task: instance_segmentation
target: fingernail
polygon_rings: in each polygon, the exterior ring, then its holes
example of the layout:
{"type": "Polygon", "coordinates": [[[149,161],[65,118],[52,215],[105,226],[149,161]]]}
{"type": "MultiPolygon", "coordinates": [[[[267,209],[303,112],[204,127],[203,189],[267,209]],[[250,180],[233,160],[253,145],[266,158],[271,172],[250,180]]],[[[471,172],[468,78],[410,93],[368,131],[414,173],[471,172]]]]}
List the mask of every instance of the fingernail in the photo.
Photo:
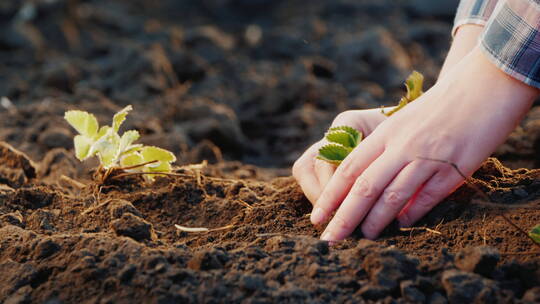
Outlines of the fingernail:
{"type": "Polygon", "coordinates": [[[321,239],[321,240],[326,241],[336,241],[333,239],[333,235],[330,231],[326,231],[322,234],[321,239]]]}
{"type": "Polygon", "coordinates": [[[324,222],[326,216],[324,211],[322,208],[316,207],[311,214],[311,215],[310,219],[313,224],[319,224],[323,222],[324,222]]]}

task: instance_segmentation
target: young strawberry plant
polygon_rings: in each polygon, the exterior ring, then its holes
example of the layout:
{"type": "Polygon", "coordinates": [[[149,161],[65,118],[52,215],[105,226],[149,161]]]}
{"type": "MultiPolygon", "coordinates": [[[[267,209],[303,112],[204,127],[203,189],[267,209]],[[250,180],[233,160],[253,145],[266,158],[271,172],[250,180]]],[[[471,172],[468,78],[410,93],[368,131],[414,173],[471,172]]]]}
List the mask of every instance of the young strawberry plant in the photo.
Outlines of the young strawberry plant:
{"type": "Polygon", "coordinates": [[[404,107],[409,103],[413,101],[419,97],[423,94],[423,86],[424,76],[420,73],[414,70],[408,77],[405,82],[406,90],[407,90],[406,95],[401,98],[397,106],[389,112],[385,113],[383,108],[382,113],[387,116],[390,116],[398,111],[404,107]]]}
{"type": "MultiPolygon", "coordinates": [[[[354,148],[361,142],[363,135],[362,133],[349,126],[337,126],[329,129],[326,133],[325,138],[329,143],[320,148],[317,158],[337,166],[341,163],[354,148]]],[[[407,91],[406,95],[400,99],[399,104],[392,110],[386,113],[382,110],[383,115],[390,116],[404,107],[409,103],[413,101],[423,94],[423,86],[424,76],[420,73],[416,71],[413,71],[406,80],[405,84],[407,91]]]]}
{"type": "Polygon", "coordinates": [[[338,127],[330,128],[324,136],[329,143],[320,148],[317,158],[338,166],[352,150],[359,144],[362,139],[363,134],[352,127],[346,126],[342,126],[338,127]]]}
{"type": "Polygon", "coordinates": [[[540,244],[540,224],[536,226],[532,228],[532,229],[529,233],[530,238],[534,240],[536,243],[540,244]]]}
{"type": "Polygon", "coordinates": [[[153,181],[155,176],[161,173],[170,173],[172,169],[171,163],[177,160],[173,153],[164,149],[152,146],[145,146],[141,144],[135,144],[135,141],[139,139],[140,135],[137,130],[130,130],[126,131],[121,135],[118,133],[121,125],[125,120],[128,113],[133,107],[129,105],[114,115],[111,126],[105,125],[100,127],[96,118],[93,114],[84,111],[74,110],[66,112],[64,118],[79,134],[74,137],[75,155],[81,162],[96,155],[101,163],[97,173],[102,174],[102,180],[105,180],[112,171],[119,170],[129,172],[138,172],[142,174],[147,181],[153,181]]]}

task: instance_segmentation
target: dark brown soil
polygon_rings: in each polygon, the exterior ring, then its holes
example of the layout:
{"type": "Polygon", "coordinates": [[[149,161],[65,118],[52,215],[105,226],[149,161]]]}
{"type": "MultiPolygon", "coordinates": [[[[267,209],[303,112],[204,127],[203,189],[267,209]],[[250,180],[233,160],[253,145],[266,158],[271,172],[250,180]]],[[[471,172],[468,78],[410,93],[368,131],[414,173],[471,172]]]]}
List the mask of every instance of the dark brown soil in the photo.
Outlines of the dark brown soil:
{"type": "Polygon", "coordinates": [[[535,108],[495,155],[513,170],[505,167],[495,158],[488,160],[472,179],[409,231],[390,226],[376,242],[364,240],[359,232],[333,247],[317,239],[323,227],[313,227],[308,219],[311,206],[290,176],[289,165],[307,145],[320,136],[332,118],[341,110],[377,106],[396,99],[401,92],[401,80],[413,67],[425,73],[432,83],[445,52],[453,12],[429,1],[310,1],[309,7],[302,1],[229,0],[223,1],[56,1],[1,1],[0,6],[0,96],[6,96],[0,107],[0,182],[0,303],[177,303],[372,302],[399,303],[540,303],[540,248],[505,219],[526,231],[540,222],[540,170],[530,169],[538,165],[539,106],[535,108]],[[79,108],[96,113],[102,123],[128,102],[136,107],[125,125],[143,133],[143,142],[171,149],[180,158],[175,176],[159,178],[154,184],[145,184],[140,176],[112,177],[102,183],[91,179],[96,162],[80,163],[72,153],[72,131],[61,118],[66,109],[79,108]],[[174,225],[215,229],[206,233],[180,232],[174,225]],[[188,166],[204,160],[210,163],[201,169],[188,166]],[[255,40],[258,27],[263,36],[255,40]]]}

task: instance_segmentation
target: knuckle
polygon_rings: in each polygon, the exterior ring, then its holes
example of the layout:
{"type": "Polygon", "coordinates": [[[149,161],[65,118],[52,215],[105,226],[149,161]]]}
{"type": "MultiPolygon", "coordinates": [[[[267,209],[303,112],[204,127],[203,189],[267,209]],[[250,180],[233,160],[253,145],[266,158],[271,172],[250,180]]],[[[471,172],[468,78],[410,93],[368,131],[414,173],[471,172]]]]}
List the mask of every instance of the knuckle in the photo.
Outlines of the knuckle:
{"type": "Polygon", "coordinates": [[[397,190],[385,190],[382,196],[383,202],[385,204],[391,208],[394,209],[400,208],[405,200],[406,199],[406,195],[401,191],[397,190]]]}
{"type": "Polygon", "coordinates": [[[292,174],[294,178],[298,179],[299,169],[299,165],[300,167],[299,161],[296,161],[293,165],[292,170],[292,174]]]}
{"type": "Polygon", "coordinates": [[[356,126],[358,122],[358,115],[360,111],[358,110],[348,110],[338,114],[335,118],[332,123],[332,126],[335,127],[341,125],[349,125],[356,126]]]}
{"type": "Polygon", "coordinates": [[[421,208],[430,208],[436,204],[437,202],[437,196],[434,192],[422,190],[416,197],[415,202],[416,205],[421,208]]]}
{"type": "Polygon", "coordinates": [[[302,160],[298,160],[293,164],[292,171],[293,176],[297,179],[299,178],[303,171],[304,171],[308,168],[309,162],[303,159],[302,160]]]}
{"type": "Polygon", "coordinates": [[[345,180],[351,181],[353,180],[358,176],[356,170],[357,172],[354,162],[348,161],[347,162],[346,160],[342,162],[338,168],[338,173],[341,178],[345,180]]]}
{"type": "Polygon", "coordinates": [[[374,198],[377,192],[375,188],[370,183],[367,179],[361,176],[357,179],[355,183],[351,189],[351,193],[356,196],[359,196],[365,198],[374,198]]]}
{"type": "Polygon", "coordinates": [[[335,118],[333,122],[333,124],[337,124],[346,122],[351,116],[352,115],[352,111],[350,109],[349,111],[345,111],[338,114],[335,118]]]}

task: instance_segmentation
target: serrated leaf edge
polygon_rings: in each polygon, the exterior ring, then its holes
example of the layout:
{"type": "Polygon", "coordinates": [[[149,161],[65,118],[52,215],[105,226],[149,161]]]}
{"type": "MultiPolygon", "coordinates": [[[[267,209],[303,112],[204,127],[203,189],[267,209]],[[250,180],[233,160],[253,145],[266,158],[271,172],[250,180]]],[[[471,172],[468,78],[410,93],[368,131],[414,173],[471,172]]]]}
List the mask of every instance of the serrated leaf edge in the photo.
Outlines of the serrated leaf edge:
{"type": "Polygon", "coordinates": [[[540,225],[536,225],[538,226],[533,227],[528,234],[536,243],[540,244],[540,225]]]}
{"type": "Polygon", "coordinates": [[[341,163],[342,160],[354,149],[338,144],[334,143],[330,143],[323,146],[318,150],[319,154],[318,154],[317,158],[334,164],[338,162],[341,163]],[[347,154],[343,159],[339,160],[330,159],[324,156],[323,154],[323,150],[327,149],[331,149],[332,148],[338,148],[346,150],[347,154]]]}
{"type": "Polygon", "coordinates": [[[339,126],[330,128],[325,134],[325,137],[329,134],[333,132],[343,132],[343,131],[347,133],[351,136],[353,140],[353,144],[352,148],[356,147],[363,139],[363,133],[350,126],[342,125],[344,126],[339,126]]]}
{"type": "Polygon", "coordinates": [[[345,131],[336,130],[336,131],[327,132],[325,135],[326,140],[329,142],[343,145],[347,147],[355,147],[356,145],[356,139],[349,133],[345,131]],[[337,135],[338,134],[342,134],[348,137],[348,142],[349,143],[345,144],[336,140],[332,138],[333,135],[337,135]]]}

